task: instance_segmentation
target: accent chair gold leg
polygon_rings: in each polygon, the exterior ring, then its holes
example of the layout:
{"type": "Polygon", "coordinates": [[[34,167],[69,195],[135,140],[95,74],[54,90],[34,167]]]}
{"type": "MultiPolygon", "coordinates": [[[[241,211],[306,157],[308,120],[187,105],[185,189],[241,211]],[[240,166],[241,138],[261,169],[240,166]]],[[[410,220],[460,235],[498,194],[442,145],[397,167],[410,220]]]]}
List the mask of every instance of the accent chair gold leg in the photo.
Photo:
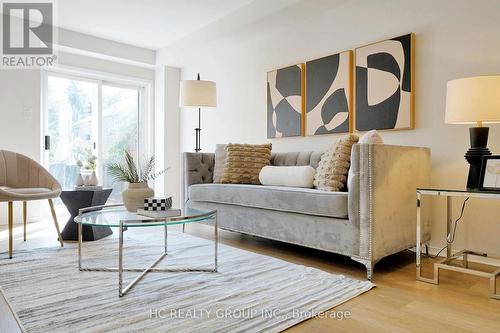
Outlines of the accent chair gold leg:
{"type": "Polygon", "coordinates": [[[56,229],[61,247],[64,247],[64,244],[61,236],[59,227],[56,214],[54,207],[54,205],[52,199],[48,199],[49,204],[51,211],[53,219],[56,229]]]}
{"type": "Polygon", "coordinates": [[[13,202],[8,202],[8,226],[9,232],[9,258],[12,259],[13,253],[13,202]]]}
{"type": "Polygon", "coordinates": [[[23,201],[23,215],[24,233],[24,240],[26,243],[27,237],[27,202],[25,201],[23,201]]]}

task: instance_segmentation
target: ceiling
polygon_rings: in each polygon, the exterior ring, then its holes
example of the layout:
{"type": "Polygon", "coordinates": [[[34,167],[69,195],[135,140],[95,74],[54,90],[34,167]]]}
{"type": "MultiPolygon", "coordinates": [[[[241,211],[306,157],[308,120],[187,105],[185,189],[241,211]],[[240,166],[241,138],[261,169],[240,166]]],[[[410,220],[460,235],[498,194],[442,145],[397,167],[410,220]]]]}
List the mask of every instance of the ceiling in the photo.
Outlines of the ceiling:
{"type": "Polygon", "coordinates": [[[66,29],[134,45],[157,50],[198,30],[228,15],[239,8],[248,4],[254,0],[105,0],[57,0],[56,15],[56,25],[66,29]]]}

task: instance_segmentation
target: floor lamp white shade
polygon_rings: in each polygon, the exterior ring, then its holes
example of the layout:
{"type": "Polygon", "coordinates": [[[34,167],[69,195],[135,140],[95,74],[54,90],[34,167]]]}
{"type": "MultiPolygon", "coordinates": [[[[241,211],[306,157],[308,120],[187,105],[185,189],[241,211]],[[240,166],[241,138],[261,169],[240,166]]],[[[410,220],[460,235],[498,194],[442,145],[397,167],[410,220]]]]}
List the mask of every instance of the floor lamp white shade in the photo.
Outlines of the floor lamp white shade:
{"type": "Polygon", "coordinates": [[[180,93],[180,107],[216,107],[217,105],[216,83],[212,81],[200,80],[185,80],[181,82],[180,93]]]}
{"type": "Polygon", "coordinates": [[[212,81],[200,80],[200,75],[198,74],[198,80],[185,80],[181,82],[180,91],[180,107],[194,107],[198,108],[198,126],[195,130],[195,138],[196,142],[195,151],[197,152],[201,151],[201,107],[216,107],[217,105],[216,83],[212,81]]]}

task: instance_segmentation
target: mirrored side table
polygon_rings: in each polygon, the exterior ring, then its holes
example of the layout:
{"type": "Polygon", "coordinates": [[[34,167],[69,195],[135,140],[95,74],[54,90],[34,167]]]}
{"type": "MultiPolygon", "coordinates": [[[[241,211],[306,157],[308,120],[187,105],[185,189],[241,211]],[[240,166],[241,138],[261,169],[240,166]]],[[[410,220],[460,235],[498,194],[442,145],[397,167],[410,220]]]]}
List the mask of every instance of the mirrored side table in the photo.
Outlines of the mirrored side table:
{"type": "Polygon", "coordinates": [[[470,268],[469,265],[469,256],[480,256],[500,260],[500,258],[494,258],[485,253],[481,253],[468,250],[462,250],[453,254],[452,251],[452,245],[447,241],[446,252],[446,257],[434,263],[433,277],[424,277],[422,274],[422,260],[421,256],[422,242],[422,211],[422,196],[446,197],[447,203],[447,235],[449,235],[453,228],[452,207],[452,199],[456,197],[463,198],[495,199],[500,200],[500,192],[492,192],[440,189],[430,189],[420,188],[416,190],[417,202],[416,257],[416,280],[424,282],[439,285],[439,272],[441,269],[478,276],[490,280],[490,298],[500,300],[500,294],[497,293],[496,280],[500,273],[500,265],[492,272],[488,272],[470,268]]]}

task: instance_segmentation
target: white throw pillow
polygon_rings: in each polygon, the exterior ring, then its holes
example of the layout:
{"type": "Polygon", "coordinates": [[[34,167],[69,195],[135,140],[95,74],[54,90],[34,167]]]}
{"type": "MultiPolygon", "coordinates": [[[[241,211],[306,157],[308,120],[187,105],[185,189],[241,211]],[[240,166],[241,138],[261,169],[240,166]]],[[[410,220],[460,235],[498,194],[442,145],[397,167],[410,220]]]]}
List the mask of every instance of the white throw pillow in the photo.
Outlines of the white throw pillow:
{"type": "Polygon", "coordinates": [[[216,147],[215,156],[215,160],[213,174],[213,182],[216,183],[221,183],[221,180],[227,157],[227,149],[226,151],[227,144],[217,144],[216,147]]]}
{"type": "Polygon", "coordinates": [[[383,140],[381,136],[377,131],[378,130],[371,130],[366,133],[360,138],[358,143],[363,144],[383,144],[383,140]]]}
{"type": "MultiPolygon", "coordinates": [[[[358,142],[360,144],[383,144],[383,140],[381,136],[378,132],[377,130],[371,130],[367,132],[362,136],[361,137],[358,142]]],[[[353,172],[351,168],[349,168],[347,183],[347,188],[351,184],[353,175],[353,172]]]]}
{"type": "Polygon", "coordinates": [[[315,169],[310,166],[264,166],[260,172],[259,179],[262,185],[275,186],[295,187],[308,188],[312,188],[315,174],[315,169]]]}

